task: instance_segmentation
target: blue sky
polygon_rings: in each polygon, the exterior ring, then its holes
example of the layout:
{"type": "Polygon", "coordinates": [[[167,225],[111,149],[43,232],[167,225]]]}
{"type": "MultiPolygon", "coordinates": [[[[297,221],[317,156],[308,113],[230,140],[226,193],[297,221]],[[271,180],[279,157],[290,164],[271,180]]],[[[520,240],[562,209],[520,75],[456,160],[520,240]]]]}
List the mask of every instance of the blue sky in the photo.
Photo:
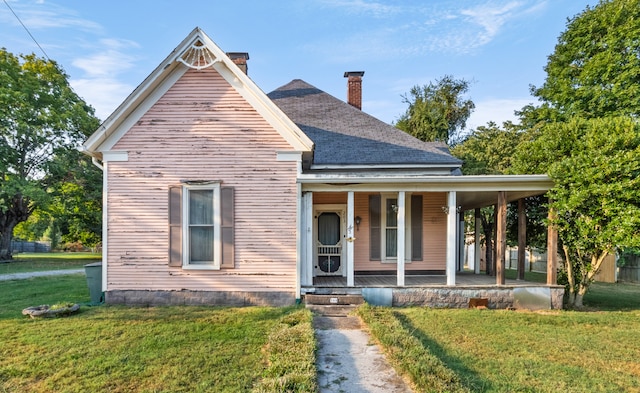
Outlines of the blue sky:
{"type": "MultiPolygon", "coordinates": [[[[412,86],[425,84],[447,75],[471,81],[469,96],[477,107],[468,124],[468,128],[515,118],[512,112],[535,100],[529,95],[529,85],[542,85],[545,75],[543,68],[569,18],[596,4],[597,0],[434,0],[411,1],[371,0],[245,0],[241,1],[113,0],[6,0],[48,55],[65,69],[76,92],[95,108],[99,119],[105,119],[126,97],[182,40],[194,27],[199,26],[226,52],[250,52],[249,75],[266,94],[293,79],[301,79],[341,99],[346,100],[345,71],[365,71],[363,82],[363,110],[391,124],[407,109],[401,98],[412,86]]],[[[42,53],[3,1],[0,5],[0,45],[13,53],[42,53]]]]}

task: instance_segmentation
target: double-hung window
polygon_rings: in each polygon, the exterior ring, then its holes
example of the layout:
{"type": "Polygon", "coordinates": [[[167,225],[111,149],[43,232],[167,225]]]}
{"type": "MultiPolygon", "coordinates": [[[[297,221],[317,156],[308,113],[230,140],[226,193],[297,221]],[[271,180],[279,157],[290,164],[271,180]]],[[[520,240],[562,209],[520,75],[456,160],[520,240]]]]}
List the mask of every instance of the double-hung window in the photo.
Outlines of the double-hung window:
{"type": "Polygon", "coordinates": [[[215,184],[186,186],[183,195],[183,210],[183,232],[184,236],[183,249],[183,267],[190,268],[211,268],[216,269],[220,267],[221,251],[220,206],[220,184],[215,184]]]}
{"type": "Polygon", "coordinates": [[[229,269],[235,267],[234,240],[234,187],[222,187],[219,181],[201,181],[184,181],[182,185],[169,186],[169,209],[168,213],[169,223],[169,266],[190,269],[229,269]]]}

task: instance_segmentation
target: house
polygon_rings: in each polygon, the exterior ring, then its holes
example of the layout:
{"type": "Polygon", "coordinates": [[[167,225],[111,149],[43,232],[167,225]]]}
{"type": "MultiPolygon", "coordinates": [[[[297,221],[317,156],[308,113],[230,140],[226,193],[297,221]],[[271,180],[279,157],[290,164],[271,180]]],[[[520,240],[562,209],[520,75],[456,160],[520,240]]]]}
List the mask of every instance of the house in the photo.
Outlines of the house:
{"type": "MultiPolygon", "coordinates": [[[[143,304],[292,304],[308,293],[319,293],[322,288],[353,289],[379,285],[401,291],[427,287],[430,279],[437,287],[455,289],[461,245],[461,211],[494,204],[506,209],[506,202],[546,192],[552,184],[547,176],[461,176],[461,161],[453,157],[442,143],[424,143],[360,110],[363,72],[347,72],[348,104],[301,80],[294,80],[267,95],[247,76],[247,53],[225,53],[200,29],[196,27],[135,90],[82,146],[104,173],[103,234],[103,289],[108,303],[143,304]]],[[[506,289],[504,275],[498,271],[495,290],[506,289]]],[[[553,299],[562,288],[548,286],[553,299]]]]}

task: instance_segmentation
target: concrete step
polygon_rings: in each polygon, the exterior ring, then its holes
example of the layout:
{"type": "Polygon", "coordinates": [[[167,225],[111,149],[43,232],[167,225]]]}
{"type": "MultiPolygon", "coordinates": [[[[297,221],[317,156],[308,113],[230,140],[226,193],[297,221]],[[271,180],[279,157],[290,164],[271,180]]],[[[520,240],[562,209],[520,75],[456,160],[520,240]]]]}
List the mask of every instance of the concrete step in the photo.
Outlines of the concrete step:
{"type": "Polygon", "coordinates": [[[355,305],[327,305],[311,304],[307,304],[306,308],[312,311],[316,316],[327,317],[346,317],[355,310],[359,306],[355,305]]]}
{"type": "Polygon", "coordinates": [[[316,294],[306,294],[304,297],[305,304],[310,305],[335,305],[333,306],[342,305],[359,305],[364,303],[363,295],[351,294],[345,294],[341,295],[335,294],[328,294],[324,295],[316,294]]]}

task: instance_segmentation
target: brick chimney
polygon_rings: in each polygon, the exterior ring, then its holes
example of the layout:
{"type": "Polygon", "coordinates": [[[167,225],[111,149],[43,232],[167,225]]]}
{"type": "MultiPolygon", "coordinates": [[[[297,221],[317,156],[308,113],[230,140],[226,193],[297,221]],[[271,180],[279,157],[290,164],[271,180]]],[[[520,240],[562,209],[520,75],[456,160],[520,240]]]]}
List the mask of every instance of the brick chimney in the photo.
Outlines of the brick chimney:
{"type": "Polygon", "coordinates": [[[247,60],[249,60],[249,54],[246,52],[228,52],[227,54],[229,57],[244,73],[248,75],[248,69],[247,60]]]}
{"type": "Polygon", "coordinates": [[[347,87],[348,87],[347,94],[347,102],[351,105],[355,107],[360,110],[362,109],[362,76],[364,75],[364,71],[352,71],[350,72],[345,72],[343,77],[348,78],[347,87]]]}

